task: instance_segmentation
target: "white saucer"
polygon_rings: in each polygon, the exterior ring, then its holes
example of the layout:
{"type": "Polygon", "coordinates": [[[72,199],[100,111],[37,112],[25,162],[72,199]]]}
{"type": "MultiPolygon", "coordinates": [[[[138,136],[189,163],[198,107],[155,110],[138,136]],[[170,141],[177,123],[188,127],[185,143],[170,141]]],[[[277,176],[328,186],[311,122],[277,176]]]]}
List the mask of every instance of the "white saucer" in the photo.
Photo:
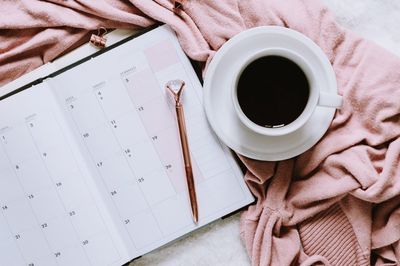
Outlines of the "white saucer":
{"type": "Polygon", "coordinates": [[[204,84],[204,105],[209,123],[219,138],[229,147],[238,153],[253,159],[273,161],[288,159],[298,155],[309,149],[319,141],[328,129],[335,113],[335,108],[317,106],[311,117],[303,127],[287,135],[270,137],[253,132],[244,125],[236,115],[231,96],[231,86],[234,75],[246,58],[258,51],[268,48],[285,48],[300,53],[315,71],[316,81],[321,91],[337,93],[337,86],[335,74],[329,61],[324,53],[312,40],[297,32],[286,28],[273,26],[265,26],[250,29],[240,33],[229,40],[218,50],[207,69],[204,84]]]}

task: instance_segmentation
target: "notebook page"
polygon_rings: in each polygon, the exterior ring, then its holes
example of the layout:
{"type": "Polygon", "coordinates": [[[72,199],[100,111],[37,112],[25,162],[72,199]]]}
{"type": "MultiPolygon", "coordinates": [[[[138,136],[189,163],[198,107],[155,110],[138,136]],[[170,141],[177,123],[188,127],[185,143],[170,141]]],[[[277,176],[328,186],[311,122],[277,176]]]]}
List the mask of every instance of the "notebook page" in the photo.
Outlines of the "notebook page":
{"type": "Polygon", "coordinates": [[[79,153],[79,149],[74,142],[52,93],[46,83],[42,83],[12,96],[0,102],[0,265],[50,265],[120,265],[128,256],[105,209],[97,198],[89,173],[79,153]]]}
{"type": "Polygon", "coordinates": [[[197,228],[250,203],[253,199],[243,181],[243,176],[228,150],[222,146],[209,127],[202,106],[201,86],[188,60],[181,49],[174,33],[166,26],[162,26],[103,54],[54,78],[51,83],[57,98],[69,117],[71,125],[81,144],[98,186],[120,231],[133,258],[152,250],[197,228]],[[167,94],[164,86],[169,79],[183,79],[186,83],[183,100],[199,208],[199,223],[197,227],[192,220],[173,101],[167,94]]]}

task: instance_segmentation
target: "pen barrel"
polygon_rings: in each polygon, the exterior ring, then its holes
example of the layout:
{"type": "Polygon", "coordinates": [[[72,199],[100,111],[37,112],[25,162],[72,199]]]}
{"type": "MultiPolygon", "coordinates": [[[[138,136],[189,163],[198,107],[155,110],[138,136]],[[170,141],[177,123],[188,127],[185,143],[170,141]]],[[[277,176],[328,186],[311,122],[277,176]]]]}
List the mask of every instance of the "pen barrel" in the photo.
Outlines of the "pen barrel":
{"type": "Polygon", "coordinates": [[[186,127],[184,113],[183,106],[179,104],[179,105],[176,106],[176,112],[178,124],[180,138],[185,168],[188,166],[191,166],[191,158],[190,154],[186,127]]]}
{"type": "Polygon", "coordinates": [[[192,169],[190,166],[186,166],[185,169],[188,186],[189,196],[191,204],[192,213],[194,221],[197,223],[198,221],[198,209],[196,193],[195,188],[194,178],[192,169]]]}
{"type": "Polygon", "coordinates": [[[188,189],[194,221],[197,222],[198,220],[198,211],[196,194],[195,187],[194,178],[193,174],[189,147],[185,122],[183,106],[179,103],[176,107],[176,112],[178,124],[179,132],[184,163],[188,189]]]}

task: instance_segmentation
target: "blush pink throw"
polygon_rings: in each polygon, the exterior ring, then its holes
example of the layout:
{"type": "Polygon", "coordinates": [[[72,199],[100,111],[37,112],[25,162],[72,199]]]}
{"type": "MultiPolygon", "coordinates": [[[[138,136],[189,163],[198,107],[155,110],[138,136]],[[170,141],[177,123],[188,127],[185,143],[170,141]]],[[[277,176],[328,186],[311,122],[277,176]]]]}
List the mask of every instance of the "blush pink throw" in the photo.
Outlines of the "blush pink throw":
{"type": "Polygon", "coordinates": [[[169,24],[176,31],[183,48],[192,59],[204,62],[211,60],[213,55],[229,38],[248,28],[264,25],[277,25],[292,28],[308,36],[320,46],[331,61],[337,77],[339,92],[344,98],[344,106],[336,115],[327,134],[316,146],[297,158],[275,163],[257,161],[241,158],[248,168],[246,176],[247,183],[257,198],[257,202],[241,215],[241,234],[253,265],[290,265],[294,264],[311,265],[315,264],[332,265],[400,265],[400,59],[369,41],[363,40],[337,24],[332,15],[318,0],[226,0],[220,1],[202,0],[188,0],[184,5],[184,11],[178,16],[172,12],[172,3],[167,0],[134,0],[126,1],[108,0],[94,1],[88,0],[72,1],[68,0],[36,1],[21,0],[17,1],[2,1],[0,7],[0,85],[5,83],[53,59],[83,40],[87,41],[88,32],[101,26],[111,28],[146,27],[158,21],[169,24]]]}

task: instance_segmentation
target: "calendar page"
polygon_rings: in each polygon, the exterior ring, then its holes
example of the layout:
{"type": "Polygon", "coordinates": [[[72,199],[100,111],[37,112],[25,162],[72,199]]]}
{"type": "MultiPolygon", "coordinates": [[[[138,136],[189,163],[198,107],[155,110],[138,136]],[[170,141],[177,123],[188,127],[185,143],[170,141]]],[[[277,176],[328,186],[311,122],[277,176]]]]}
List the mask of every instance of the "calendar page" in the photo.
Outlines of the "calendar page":
{"type": "Polygon", "coordinates": [[[0,102],[0,266],[23,265],[119,265],[130,257],[115,225],[100,197],[89,170],[71,133],[49,87],[46,82],[17,94],[0,102]]]}
{"type": "Polygon", "coordinates": [[[210,129],[203,110],[201,86],[189,61],[183,52],[173,31],[168,26],[162,26],[58,75],[35,87],[17,94],[0,103],[0,207],[0,249],[9,251],[0,253],[0,265],[119,265],[148,252],[252,202],[252,197],[243,180],[243,176],[229,150],[223,146],[210,129]],[[186,84],[183,94],[183,102],[199,210],[199,224],[194,224],[192,218],[173,99],[165,90],[165,83],[173,79],[183,79],[186,84]]]}

